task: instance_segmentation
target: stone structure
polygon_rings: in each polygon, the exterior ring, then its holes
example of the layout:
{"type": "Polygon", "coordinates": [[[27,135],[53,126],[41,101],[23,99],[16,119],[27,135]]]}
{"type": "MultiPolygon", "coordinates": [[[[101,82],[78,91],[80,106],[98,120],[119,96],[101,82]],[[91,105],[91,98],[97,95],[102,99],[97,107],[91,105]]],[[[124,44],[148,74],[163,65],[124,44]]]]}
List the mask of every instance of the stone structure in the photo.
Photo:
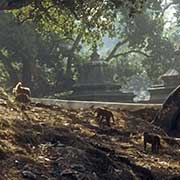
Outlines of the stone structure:
{"type": "Polygon", "coordinates": [[[162,79],[163,83],[163,84],[154,85],[150,88],[147,90],[149,91],[151,96],[150,101],[150,102],[155,103],[161,103],[166,99],[170,92],[176,88],[180,83],[180,76],[179,72],[174,69],[169,69],[166,73],[159,77],[162,79]]]}
{"type": "Polygon", "coordinates": [[[92,53],[90,61],[84,64],[79,65],[79,71],[80,73],[79,82],[76,83],[73,88],[73,94],[71,95],[67,98],[65,99],[78,100],[101,101],[132,102],[133,102],[134,94],[130,92],[123,92],[119,89],[121,89],[121,85],[117,83],[112,83],[113,80],[108,76],[106,75],[106,71],[108,67],[108,63],[100,60],[100,56],[97,52],[97,47],[95,46],[92,53]]]}
{"type": "Polygon", "coordinates": [[[180,138],[180,86],[179,86],[175,89],[174,89],[164,102],[154,120],[153,123],[154,124],[157,126],[161,127],[169,136],[174,136],[180,138]]]}

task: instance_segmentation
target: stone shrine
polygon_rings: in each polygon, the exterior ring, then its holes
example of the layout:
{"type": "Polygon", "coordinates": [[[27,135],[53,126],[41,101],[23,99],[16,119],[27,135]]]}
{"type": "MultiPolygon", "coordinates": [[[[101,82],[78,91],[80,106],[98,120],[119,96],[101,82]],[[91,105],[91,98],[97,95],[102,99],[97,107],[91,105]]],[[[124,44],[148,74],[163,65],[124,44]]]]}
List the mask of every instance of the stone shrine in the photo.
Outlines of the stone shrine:
{"type": "Polygon", "coordinates": [[[79,65],[79,71],[80,75],[79,80],[73,87],[73,93],[65,99],[75,100],[79,100],[98,101],[106,101],[127,102],[133,102],[134,94],[131,92],[123,92],[119,89],[121,89],[121,85],[118,83],[113,83],[113,80],[106,74],[107,66],[108,68],[108,63],[104,61],[100,60],[100,56],[97,52],[97,47],[95,46],[92,53],[90,61],[84,64],[79,65]]]}
{"type": "Polygon", "coordinates": [[[179,72],[174,69],[169,69],[166,73],[159,77],[162,79],[163,83],[161,84],[154,85],[150,88],[148,90],[150,93],[150,102],[153,103],[161,103],[166,99],[170,92],[176,88],[180,83],[180,76],[179,72]]]}

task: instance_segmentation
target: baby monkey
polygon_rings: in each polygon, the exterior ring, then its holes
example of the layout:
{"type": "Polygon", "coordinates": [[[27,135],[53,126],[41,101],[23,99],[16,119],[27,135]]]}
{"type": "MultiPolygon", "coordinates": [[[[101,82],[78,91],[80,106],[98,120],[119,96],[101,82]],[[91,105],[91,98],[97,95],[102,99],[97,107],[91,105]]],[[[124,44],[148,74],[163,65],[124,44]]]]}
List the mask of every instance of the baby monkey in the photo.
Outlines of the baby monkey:
{"type": "Polygon", "coordinates": [[[114,117],[112,112],[101,108],[97,108],[95,111],[95,113],[97,113],[96,119],[97,119],[99,125],[101,125],[104,119],[106,122],[106,124],[109,128],[111,126],[110,123],[111,117],[114,123],[114,117]]]}
{"type": "Polygon", "coordinates": [[[160,145],[160,137],[157,135],[152,133],[144,132],[143,136],[144,138],[144,149],[146,152],[146,145],[147,143],[151,144],[151,152],[154,153],[159,153],[160,145]]]}

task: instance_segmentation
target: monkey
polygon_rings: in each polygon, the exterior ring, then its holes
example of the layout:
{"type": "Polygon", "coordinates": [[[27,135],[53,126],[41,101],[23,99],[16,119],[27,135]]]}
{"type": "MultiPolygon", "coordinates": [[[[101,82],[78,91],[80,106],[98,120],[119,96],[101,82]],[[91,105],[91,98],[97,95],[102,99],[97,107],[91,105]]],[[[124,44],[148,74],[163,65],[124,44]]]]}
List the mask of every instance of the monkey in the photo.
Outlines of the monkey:
{"type": "Polygon", "coordinates": [[[21,105],[21,110],[25,110],[27,105],[27,104],[31,102],[30,97],[26,94],[19,94],[15,97],[15,101],[21,104],[22,106],[21,105]]]}
{"type": "Polygon", "coordinates": [[[95,111],[96,114],[97,112],[97,114],[96,118],[99,124],[101,125],[103,120],[106,120],[106,124],[109,128],[111,126],[110,123],[110,121],[111,117],[114,123],[114,117],[112,112],[101,108],[97,108],[95,111]]]}
{"type": "Polygon", "coordinates": [[[18,94],[15,99],[15,101],[22,103],[25,103],[26,104],[30,102],[31,101],[28,95],[26,94],[18,94]]]}
{"type": "Polygon", "coordinates": [[[157,135],[152,133],[144,132],[143,136],[144,138],[144,149],[146,152],[146,145],[147,143],[151,144],[151,152],[154,153],[159,153],[160,145],[160,137],[157,135]]]}
{"type": "Polygon", "coordinates": [[[18,82],[14,88],[13,89],[13,94],[16,96],[20,94],[25,94],[29,96],[30,98],[31,93],[30,88],[26,87],[24,87],[22,86],[22,82],[18,82]]]}
{"type": "Polygon", "coordinates": [[[16,96],[18,93],[19,89],[22,84],[21,82],[18,82],[14,88],[13,89],[12,93],[16,96]]]}

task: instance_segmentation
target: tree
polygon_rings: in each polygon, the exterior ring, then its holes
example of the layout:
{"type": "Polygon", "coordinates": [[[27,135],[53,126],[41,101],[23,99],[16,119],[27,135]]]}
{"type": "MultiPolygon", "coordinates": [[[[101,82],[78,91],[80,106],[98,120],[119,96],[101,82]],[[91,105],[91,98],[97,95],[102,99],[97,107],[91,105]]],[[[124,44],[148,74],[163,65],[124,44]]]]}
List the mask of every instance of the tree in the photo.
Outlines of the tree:
{"type": "MultiPolygon", "coordinates": [[[[60,0],[43,0],[42,4],[43,3],[47,3],[50,4],[58,9],[64,9],[62,8],[69,10],[76,18],[81,17],[82,13],[81,15],[80,12],[83,13],[83,11],[90,10],[95,7],[96,4],[100,5],[107,4],[107,5],[116,8],[124,7],[128,8],[131,13],[137,12],[140,11],[145,1],[146,0],[127,0],[126,2],[122,0],[109,0],[105,2],[103,0],[99,0],[99,2],[91,0],[90,1],[84,0],[60,0]]],[[[3,10],[8,10],[21,8],[28,5],[34,5],[37,7],[35,8],[40,8],[43,10],[40,2],[36,0],[2,0],[0,4],[0,9],[3,10]]],[[[46,11],[49,9],[43,9],[46,11]]]]}
{"type": "Polygon", "coordinates": [[[136,13],[141,13],[143,9],[155,2],[148,3],[144,0],[129,0],[125,1],[121,0],[98,0],[100,1],[88,0],[83,1],[81,0],[44,0],[40,1],[36,0],[30,0],[26,1],[22,0],[3,0],[0,5],[0,9],[12,10],[13,9],[19,9],[13,11],[16,15],[20,23],[28,20],[32,21],[36,23],[41,27],[43,26],[47,31],[52,30],[58,32],[62,35],[73,34],[79,33],[82,34],[82,40],[87,42],[92,41],[97,41],[102,36],[108,32],[112,36],[115,27],[113,22],[115,22],[117,14],[122,13],[120,14],[128,15],[128,17],[133,17],[136,13]]]}
{"type": "Polygon", "coordinates": [[[33,67],[32,67],[34,62],[34,58],[36,55],[36,48],[35,44],[36,39],[36,35],[34,31],[28,24],[24,24],[23,26],[19,26],[15,21],[15,19],[11,16],[13,15],[6,14],[2,14],[1,12],[1,20],[0,22],[2,27],[0,33],[1,47],[0,45],[1,51],[1,61],[5,66],[9,73],[10,77],[10,82],[13,84],[17,82],[20,77],[19,78],[14,67],[15,66],[14,62],[18,62],[17,63],[21,62],[22,64],[22,78],[21,78],[25,84],[30,85],[31,83],[31,72],[33,67]]]}
{"type": "Polygon", "coordinates": [[[163,0],[155,1],[151,0],[147,2],[142,0],[116,1],[112,0],[102,1],[96,1],[92,0],[88,1],[74,0],[69,1],[63,0],[48,0],[38,1],[34,0],[25,2],[28,4],[22,4],[26,1],[21,0],[15,1],[7,0],[7,4],[0,4],[1,9],[18,9],[13,11],[20,23],[27,22],[35,22],[37,30],[45,32],[45,34],[51,31],[69,42],[70,48],[66,50],[68,51],[67,56],[62,55],[62,59],[66,62],[66,68],[63,68],[63,73],[67,79],[72,80],[73,75],[72,66],[75,62],[76,57],[79,52],[79,46],[86,43],[90,46],[99,42],[104,35],[109,35],[109,37],[117,37],[117,42],[115,45],[104,59],[106,61],[110,62],[116,59],[125,59],[130,57],[134,54],[145,57],[141,61],[141,63],[152,80],[156,79],[158,75],[168,68],[171,62],[174,61],[174,47],[164,35],[164,12],[170,7],[172,3],[179,3],[174,1],[173,1],[168,4],[162,5],[163,0]],[[168,51],[164,52],[165,47],[168,51]],[[165,58],[166,63],[163,62],[165,58]]]}
{"type": "Polygon", "coordinates": [[[78,46],[78,42],[74,41],[74,39],[63,39],[53,32],[45,33],[39,34],[35,29],[34,25],[31,23],[18,24],[13,16],[10,14],[1,13],[0,22],[1,27],[0,34],[1,45],[0,46],[0,61],[4,66],[4,67],[7,72],[8,76],[7,78],[8,86],[12,86],[18,82],[16,81],[22,80],[24,84],[30,86],[34,95],[46,95],[51,92],[52,93],[63,89],[67,80],[69,76],[71,70],[71,66],[67,67],[72,64],[65,61],[72,61],[74,59],[75,51],[78,46]],[[69,52],[72,52],[72,48],[74,48],[74,53],[70,54],[69,52]]]}
{"type": "Polygon", "coordinates": [[[121,17],[126,19],[123,24],[123,28],[122,27],[122,20],[121,23],[121,28],[119,24],[119,29],[123,29],[123,30],[119,33],[120,39],[112,49],[109,54],[104,60],[111,61],[118,58],[124,59],[122,58],[127,57],[132,54],[136,54],[144,57],[141,61],[142,66],[143,66],[151,80],[155,80],[163,73],[169,68],[173,66],[175,59],[175,50],[173,44],[164,33],[165,21],[162,14],[167,9],[168,5],[164,7],[157,3],[155,13],[150,11],[149,13],[149,9],[142,14],[136,16],[132,19],[130,19],[126,16],[121,17]]]}

